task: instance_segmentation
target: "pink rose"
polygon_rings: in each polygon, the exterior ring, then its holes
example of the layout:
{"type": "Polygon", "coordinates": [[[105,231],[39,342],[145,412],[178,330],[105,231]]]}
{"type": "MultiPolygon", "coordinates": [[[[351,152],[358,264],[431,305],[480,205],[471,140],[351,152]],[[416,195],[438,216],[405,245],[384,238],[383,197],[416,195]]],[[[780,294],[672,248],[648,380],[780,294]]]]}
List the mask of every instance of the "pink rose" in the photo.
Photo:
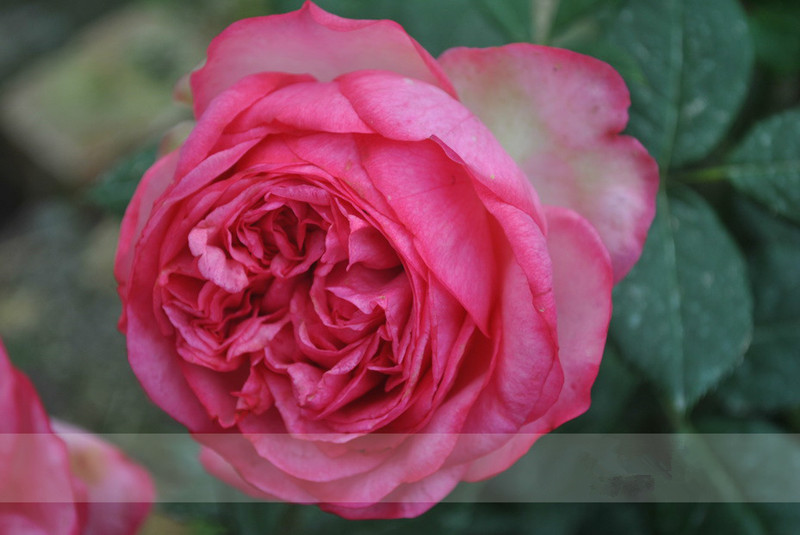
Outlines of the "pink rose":
{"type": "Polygon", "coordinates": [[[628,94],[621,77],[606,64],[575,53],[522,43],[493,49],[452,49],[436,61],[394,22],[350,20],[331,15],[309,2],[298,12],[239,21],[212,42],[205,65],[190,76],[197,125],[179,150],[162,157],[145,175],[124,217],[116,266],[131,366],[151,398],[208,446],[202,457],[210,470],[255,495],[314,504],[351,518],[416,516],[441,499],[461,480],[480,480],[508,468],[542,434],[585,411],[604,345],[611,308],[610,288],[637,260],[654,212],[657,166],[635,139],[619,135],[627,121],[628,94]]]}
{"type": "Polygon", "coordinates": [[[0,535],[134,535],[147,515],[154,497],[154,489],[149,474],[122,455],[117,449],[95,437],[63,423],[53,425],[60,435],[53,434],[49,419],[30,381],[10,364],[4,349],[0,343],[0,535]]]}

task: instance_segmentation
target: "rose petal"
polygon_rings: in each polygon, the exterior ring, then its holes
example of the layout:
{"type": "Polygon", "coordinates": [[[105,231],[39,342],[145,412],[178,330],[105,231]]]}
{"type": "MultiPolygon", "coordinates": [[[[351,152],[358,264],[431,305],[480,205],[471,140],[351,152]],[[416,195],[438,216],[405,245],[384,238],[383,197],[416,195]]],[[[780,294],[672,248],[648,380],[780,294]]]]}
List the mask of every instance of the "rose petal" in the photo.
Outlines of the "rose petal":
{"type": "Polygon", "coordinates": [[[260,72],[307,73],[322,81],[329,81],[343,73],[365,69],[385,69],[423,80],[453,93],[452,87],[434,59],[395,22],[386,20],[377,21],[345,19],[326,12],[308,1],[300,10],[286,14],[246,19],[233,24],[212,41],[205,65],[190,76],[196,116],[201,116],[212,99],[246,76],[260,72]]]}
{"type": "Polygon", "coordinates": [[[337,83],[320,83],[315,81],[295,83],[281,88],[266,96],[240,115],[233,123],[236,129],[241,131],[258,128],[276,121],[293,129],[319,132],[368,133],[373,131],[357,116],[349,101],[341,94],[337,83]]]}
{"type": "Polygon", "coordinates": [[[420,515],[438,503],[454,489],[463,476],[464,470],[463,466],[457,466],[435,472],[422,480],[409,484],[404,484],[399,486],[379,503],[375,504],[321,504],[320,508],[351,520],[364,519],[413,518],[420,515]]]}
{"type": "Polygon", "coordinates": [[[141,467],[131,461],[115,448],[90,434],[63,422],[53,421],[53,427],[67,446],[74,475],[78,477],[86,485],[88,502],[87,521],[81,535],[134,535],[147,516],[155,497],[155,490],[149,474],[141,467]]]}
{"type": "Polygon", "coordinates": [[[156,201],[172,182],[178,158],[178,151],[173,151],[160,159],[146,172],[126,209],[121,228],[117,251],[115,258],[114,275],[119,285],[118,292],[124,301],[136,243],[146,223],[156,201]]]}
{"type": "Polygon", "coordinates": [[[11,365],[1,342],[0,345],[0,441],[0,528],[0,533],[19,534],[76,535],[83,520],[74,502],[78,500],[82,489],[72,479],[66,445],[51,432],[48,417],[31,382],[11,365]]]}
{"type": "MultiPolygon", "coordinates": [[[[259,73],[239,80],[210,105],[203,115],[198,117],[198,122],[181,148],[180,159],[176,172],[176,178],[181,178],[193,170],[214,152],[214,148],[222,138],[226,128],[244,111],[273,92],[291,84],[310,81],[310,77],[280,73],[259,73]]],[[[235,143],[226,138],[225,149],[252,139],[261,140],[269,131],[267,125],[261,125],[260,129],[245,128],[243,132],[244,136],[236,139],[235,143]]]]}
{"type": "Polygon", "coordinates": [[[248,277],[244,266],[235,260],[228,257],[225,252],[219,247],[209,244],[209,229],[197,226],[188,234],[188,242],[191,253],[198,259],[198,270],[205,278],[230,293],[236,293],[245,289],[248,283],[248,277]]]}
{"type": "Polygon", "coordinates": [[[553,263],[554,275],[554,291],[558,316],[559,359],[564,373],[564,385],[557,401],[544,415],[526,425],[501,448],[472,463],[464,479],[473,481],[489,477],[507,468],[528,450],[536,438],[584,412],[590,405],[590,391],[598,370],[604,347],[611,314],[611,291],[613,284],[613,273],[607,252],[595,230],[578,214],[564,208],[548,207],[546,211],[549,226],[548,245],[553,263]]]}
{"type": "MultiPolygon", "coordinates": [[[[174,341],[161,330],[162,324],[169,324],[161,310],[154,306],[153,289],[160,274],[159,256],[152,253],[168,247],[177,240],[185,240],[188,233],[179,232],[175,227],[183,221],[175,222],[174,218],[180,207],[180,200],[212,182],[222,173],[231,167],[257,140],[243,143],[214,154],[166,191],[151,213],[138,241],[134,242],[135,248],[133,263],[136,267],[129,279],[124,302],[125,325],[129,361],[134,372],[152,400],[191,430],[197,432],[215,429],[210,419],[183,377],[180,366],[181,359],[176,352],[174,341]]],[[[116,254],[126,256],[128,252],[121,249],[116,254]]]]}
{"type": "Polygon", "coordinates": [[[622,78],[608,65],[593,58],[564,50],[527,44],[514,44],[496,48],[476,49],[456,48],[446,52],[438,59],[456,87],[462,102],[486,124],[527,174],[544,203],[568,207],[580,213],[594,225],[611,254],[616,280],[621,279],[638,258],[655,211],[654,197],[658,187],[658,170],[655,162],[636,139],[618,135],[625,127],[628,117],[629,95],[622,78]]]}

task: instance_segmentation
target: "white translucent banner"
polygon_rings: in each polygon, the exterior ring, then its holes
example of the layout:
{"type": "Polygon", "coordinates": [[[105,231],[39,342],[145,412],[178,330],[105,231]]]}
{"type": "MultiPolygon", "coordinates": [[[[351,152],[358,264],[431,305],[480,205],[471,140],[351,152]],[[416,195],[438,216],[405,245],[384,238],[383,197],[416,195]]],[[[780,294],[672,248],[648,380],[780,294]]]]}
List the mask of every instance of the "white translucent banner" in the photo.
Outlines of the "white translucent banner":
{"type": "MultiPolygon", "coordinates": [[[[758,502],[800,502],[800,435],[778,434],[556,434],[541,436],[527,454],[510,468],[493,478],[477,483],[462,483],[443,501],[456,502],[758,502]]],[[[255,500],[206,473],[199,461],[200,441],[223,449],[242,440],[240,435],[136,434],[106,434],[99,437],[123,449],[129,457],[149,470],[155,482],[159,502],[234,502],[255,500]]],[[[26,497],[0,480],[0,502],[52,502],[69,501],[50,488],[26,489],[26,497]]],[[[19,448],[35,451],[37,441],[48,435],[0,435],[0,452],[19,448]]],[[[401,442],[415,438],[396,435],[375,436],[376,443],[401,442]]],[[[286,441],[287,435],[259,435],[250,439],[286,441]]],[[[486,440],[485,436],[458,435],[461,440],[486,440]]],[[[492,435],[491,440],[512,438],[492,435]]],[[[314,436],[315,440],[338,437],[314,436]]],[[[437,440],[437,435],[426,435],[427,439],[437,440]]]]}

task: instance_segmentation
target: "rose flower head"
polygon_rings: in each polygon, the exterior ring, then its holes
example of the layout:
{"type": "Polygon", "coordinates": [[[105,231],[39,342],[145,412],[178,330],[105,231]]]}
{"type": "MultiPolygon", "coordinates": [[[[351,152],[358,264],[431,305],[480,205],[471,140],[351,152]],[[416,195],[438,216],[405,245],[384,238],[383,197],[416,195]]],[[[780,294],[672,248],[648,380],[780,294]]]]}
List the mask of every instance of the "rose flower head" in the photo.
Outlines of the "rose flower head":
{"type": "Polygon", "coordinates": [[[125,214],[116,264],[130,364],[150,397],[205,444],[203,460],[210,470],[255,496],[315,504],[349,518],[415,516],[428,509],[463,480],[475,481],[503,471],[528,450],[536,438],[586,410],[604,346],[611,309],[611,289],[638,258],[652,217],[658,180],[656,164],[636,140],[620,134],[627,122],[628,92],[620,76],[605,63],[571,52],[522,43],[489,49],[451,49],[435,60],[394,21],[344,20],[308,2],[298,12],[241,20],[212,41],[205,64],[189,78],[197,124],[180,148],[160,158],[144,176],[125,214]]]}

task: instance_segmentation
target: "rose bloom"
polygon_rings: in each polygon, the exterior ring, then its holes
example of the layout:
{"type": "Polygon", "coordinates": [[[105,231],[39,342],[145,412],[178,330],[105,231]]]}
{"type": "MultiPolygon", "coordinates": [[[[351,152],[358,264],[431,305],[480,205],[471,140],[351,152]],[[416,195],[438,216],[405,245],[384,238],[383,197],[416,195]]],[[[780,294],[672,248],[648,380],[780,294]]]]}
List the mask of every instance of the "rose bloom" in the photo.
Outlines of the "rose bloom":
{"type": "Polygon", "coordinates": [[[146,471],[126,458],[120,451],[96,437],[67,424],[50,421],[31,382],[11,365],[0,342],[0,535],[134,535],[147,516],[155,495],[152,481],[146,471]]]}
{"type": "Polygon", "coordinates": [[[124,216],[116,264],[130,364],[151,398],[190,430],[207,447],[202,458],[211,471],[256,496],[315,504],[349,518],[416,516],[443,498],[460,481],[478,481],[504,470],[528,450],[537,437],[585,411],[604,347],[611,310],[611,288],[638,259],[653,213],[658,180],[656,164],[636,140],[619,134],[627,123],[628,92],[620,76],[605,63],[571,52],[522,43],[489,49],[451,49],[436,60],[392,21],[343,20],[307,2],[299,12],[237,21],[211,43],[206,62],[190,79],[196,125],[180,149],[161,157],[145,175],[124,216]]]}

